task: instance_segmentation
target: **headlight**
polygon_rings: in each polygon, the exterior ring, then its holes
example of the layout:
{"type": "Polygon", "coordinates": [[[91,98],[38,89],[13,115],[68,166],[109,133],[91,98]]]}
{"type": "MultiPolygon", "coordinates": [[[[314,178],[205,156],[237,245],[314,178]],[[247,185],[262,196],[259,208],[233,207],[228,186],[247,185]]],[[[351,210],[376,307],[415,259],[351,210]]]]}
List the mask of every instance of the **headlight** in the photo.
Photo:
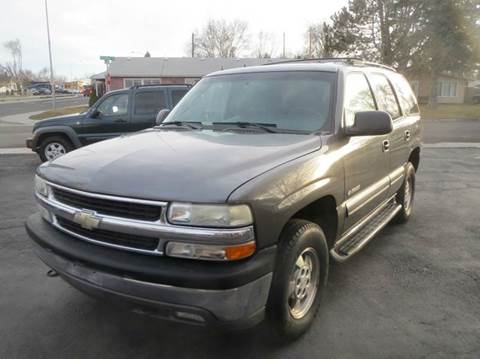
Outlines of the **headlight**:
{"type": "Polygon", "coordinates": [[[37,175],[35,175],[35,192],[45,197],[48,197],[49,191],[49,187],[47,183],[37,175]]]}
{"type": "Polygon", "coordinates": [[[196,226],[215,227],[239,227],[249,225],[253,223],[253,218],[250,209],[247,205],[208,205],[185,203],[172,203],[169,208],[168,215],[169,222],[175,224],[196,226]]]}

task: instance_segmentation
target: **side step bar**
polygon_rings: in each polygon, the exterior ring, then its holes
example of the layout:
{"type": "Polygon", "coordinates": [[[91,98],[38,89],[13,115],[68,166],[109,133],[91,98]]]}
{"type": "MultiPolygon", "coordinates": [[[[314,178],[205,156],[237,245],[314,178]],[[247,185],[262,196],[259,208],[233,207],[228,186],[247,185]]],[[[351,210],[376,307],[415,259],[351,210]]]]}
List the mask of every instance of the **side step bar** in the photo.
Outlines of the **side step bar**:
{"type": "Polygon", "coordinates": [[[392,198],[380,206],[371,214],[347,232],[335,245],[330,251],[331,256],[338,262],[344,262],[358,252],[379,232],[390,222],[401,209],[401,205],[397,203],[394,198],[392,198]]]}

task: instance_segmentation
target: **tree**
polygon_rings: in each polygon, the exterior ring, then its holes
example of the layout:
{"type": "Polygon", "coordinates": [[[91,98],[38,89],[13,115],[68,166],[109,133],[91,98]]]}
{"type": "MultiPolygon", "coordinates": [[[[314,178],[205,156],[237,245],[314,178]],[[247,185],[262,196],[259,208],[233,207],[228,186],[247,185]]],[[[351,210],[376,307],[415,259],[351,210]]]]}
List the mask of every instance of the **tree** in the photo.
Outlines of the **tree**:
{"type": "Polygon", "coordinates": [[[328,30],[327,25],[324,21],[323,23],[315,24],[308,26],[305,36],[304,57],[307,58],[314,58],[331,57],[327,44],[328,39],[327,38],[328,30]]]}
{"type": "Polygon", "coordinates": [[[150,51],[147,51],[144,56],[145,57],[151,57],[150,53],[148,52],[150,51]]]}
{"type": "Polygon", "coordinates": [[[258,58],[272,58],[275,50],[276,45],[275,38],[273,34],[260,31],[257,36],[257,40],[255,45],[255,49],[252,55],[258,58]]]}
{"type": "Polygon", "coordinates": [[[21,91],[22,87],[23,78],[22,61],[22,52],[20,40],[16,39],[17,40],[11,40],[4,43],[5,49],[10,53],[11,57],[11,61],[2,66],[12,81],[16,84],[17,90],[21,91]]]}
{"type": "Polygon", "coordinates": [[[227,22],[224,20],[209,20],[203,29],[195,34],[195,56],[214,57],[237,57],[240,53],[246,49],[248,41],[247,40],[247,23],[243,21],[237,20],[231,22],[227,22]]]}
{"type": "Polygon", "coordinates": [[[429,73],[431,77],[431,102],[436,100],[436,79],[441,73],[452,72],[460,75],[478,65],[479,59],[478,51],[479,41],[478,31],[479,8],[475,0],[350,0],[347,6],[343,8],[332,16],[329,24],[324,25],[324,46],[325,52],[337,55],[360,57],[367,60],[380,62],[396,67],[400,72],[417,73],[429,73]]]}

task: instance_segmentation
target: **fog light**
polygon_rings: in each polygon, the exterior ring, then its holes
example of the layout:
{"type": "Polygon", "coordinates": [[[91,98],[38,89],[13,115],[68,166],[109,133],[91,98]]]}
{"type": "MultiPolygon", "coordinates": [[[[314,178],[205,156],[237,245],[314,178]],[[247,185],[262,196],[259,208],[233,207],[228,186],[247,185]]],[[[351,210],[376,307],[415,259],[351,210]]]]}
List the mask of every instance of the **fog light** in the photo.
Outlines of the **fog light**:
{"type": "Polygon", "coordinates": [[[173,257],[196,259],[225,261],[242,259],[250,256],[255,252],[256,246],[254,240],[240,245],[212,245],[188,243],[176,242],[168,242],[166,248],[166,255],[173,257]]]}

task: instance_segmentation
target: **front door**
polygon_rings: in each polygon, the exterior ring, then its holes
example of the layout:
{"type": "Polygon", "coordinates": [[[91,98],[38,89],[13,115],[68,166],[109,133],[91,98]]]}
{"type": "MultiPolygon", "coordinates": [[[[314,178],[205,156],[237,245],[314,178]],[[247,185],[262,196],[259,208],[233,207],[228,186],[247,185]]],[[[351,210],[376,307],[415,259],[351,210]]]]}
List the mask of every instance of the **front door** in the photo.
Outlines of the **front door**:
{"type": "MultiPolygon", "coordinates": [[[[388,193],[390,185],[388,174],[389,170],[389,159],[388,144],[389,134],[380,136],[358,136],[348,138],[344,148],[346,152],[344,157],[346,212],[344,231],[346,231],[371,212],[388,198],[388,193]]],[[[353,126],[355,112],[377,110],[371,89],[364,74],[359,72],[353,72],[347,75],[345,91],[344,112],[344,126],[353,126]]]]}
{"type": "Polygon", "coordinates": [[[95,106],[83,120],[81,128],[79,132],[80,141],[84,144],[88,144],[115,137],[130,131],[129,126],[129,95],[128,91],[123,93],[114,93],[110,95],[106,95],[99,104],[95,106]]]}

